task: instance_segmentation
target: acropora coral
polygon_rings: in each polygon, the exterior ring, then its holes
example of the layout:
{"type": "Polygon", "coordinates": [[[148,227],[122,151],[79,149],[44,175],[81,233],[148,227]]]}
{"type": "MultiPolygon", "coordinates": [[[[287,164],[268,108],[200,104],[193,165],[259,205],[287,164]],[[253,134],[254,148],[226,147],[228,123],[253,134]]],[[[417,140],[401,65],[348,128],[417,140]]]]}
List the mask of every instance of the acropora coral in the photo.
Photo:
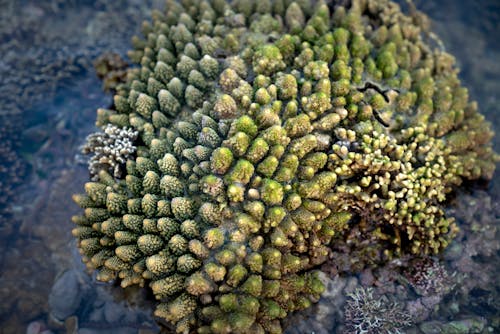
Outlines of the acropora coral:
{"type": "Polygon", "coordinates": [[[433,254],[446,247],[457,231],[452,218],[445,216],[441,205],[448,195],[465,180],[491,179],[497,158],[491,147],[492,131],[460,83],[452,56],[431,44],[416,18],[404,15],[397,4],[386,0],[318,1],[297,0],[167,1],[166,12],[154,11],[152,23],[145,22],[142,28],[145,38],[134,38],[130,59],[141,66],[129,69],[126,83],[118,87],[113,109],[98,109],[97,125],[137,130],[136,152],[124,162],[125,173],[119,178],[102,168],[96,181],[85,184],[85,193],[73,198],[86,212],[73,218],[78,227],[73,230],[86,265],[95,270],[100,281],[120,280],[123,287],[132,285],[149,286],[159,302],[155,315],[175,324],[179,333],[281,333],[281,320],[290,312],[307,308],[324,290],[313,269],[326,260],[332,236],[344,235],[356,224],[369,238],[383,243],[388,257],[404,253],[433,254]]]}

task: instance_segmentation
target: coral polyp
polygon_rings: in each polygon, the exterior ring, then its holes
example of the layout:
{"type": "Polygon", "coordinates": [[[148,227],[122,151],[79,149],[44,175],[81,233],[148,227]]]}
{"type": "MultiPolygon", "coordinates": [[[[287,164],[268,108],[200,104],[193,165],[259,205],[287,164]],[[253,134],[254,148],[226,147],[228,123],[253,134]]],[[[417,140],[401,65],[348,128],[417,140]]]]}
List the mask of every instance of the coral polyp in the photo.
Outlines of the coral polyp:
{"type": "Polygon", "coordinates": [[[86,213],[73,219],[78,226],[73,231],[85,262],[103,282],[119,279],[123,288],[132,285],[149,286],[159,302],[155,315],[175,324],[179,333],[281,333],[281,321],[290,312],[303,309],[318,299],[324,288],[313,269],[327,259],[332,238],[348,234],[351,225],[359,224],[368,238],[382,242],[388,256],[437,253],[447,246],[457,230],[452,218],[444,215],[442,205],[449,193],[466,180],[491,179],[497,158],[489,143],[493,133],[459,81],[453,57],[439,49],[431,48],[415,18],[405,16],[396,4],[386,0],[320,1],[180,1],[167,1],[166,12],[153,12],[153,23],[143,23],[144,39],[134,38],[130,58],[141,66],[129,69],[126,82],[118,87],[113,109],[99,109],[97,126],[124,128],[139,133],[118,174],[110,175],[108,167],[100,170],[95,181],[86,184],[84,194],[73,197],[86,213]]]}

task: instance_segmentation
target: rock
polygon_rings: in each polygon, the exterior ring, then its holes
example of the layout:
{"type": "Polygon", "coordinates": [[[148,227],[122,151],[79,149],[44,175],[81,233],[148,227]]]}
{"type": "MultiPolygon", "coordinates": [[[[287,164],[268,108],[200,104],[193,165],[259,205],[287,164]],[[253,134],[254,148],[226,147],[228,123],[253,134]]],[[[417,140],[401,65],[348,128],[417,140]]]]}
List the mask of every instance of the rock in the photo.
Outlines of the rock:
{"type": "Polygon", "coordinates": [[[420,330],[425,334],[465,334],[482,333],[485,326],[486,321],[484,318],[476,317],[472,317],[470,318],[453,321],[446,323],[442,323],[438,321],[432,321],[426,322],[420,325],[420,330]]]}
{"type": "Polygon", "coordinates": [[[472,318],[464,319],[450,322],[442,326],[442,334],[463,334],[482,333],[486,322],[484,318],[474,317],[472,318]]]}
{"type": "Polygon", "coordinates": [[[343,291],[347,283],[347,279],[346,279],[342,277],[338,276],[333,279],[327,279],[324,275],[320,275],[320,276],[324,283],[326,287],[326,289],[322,297],[325,298],[332,299],[336,299],[343,291]]]}
{"type": "Polygon", "coordinates": [[[41,332],[44,325],[39,321],[34,321],[28,324],[26,331],[26,334],[38,334],[41,332]]]}
{"type": "Polygon", "coordinates": [[[103,322],[105,321],[104,310],[103,308],[95,308],[97,309],[93,309],[93,310],[88,317],[88,321],[96,323],[103,322]]]}
{"type": "Polygon", "coordinates": [[[67,334],[78,334],[78,317],[74,316],[70,316],[72,317],[67,318],[64,323],[66,331],[67,334]]]}
{"type": "Polygon", "coordinates": [[[451,261],[458,260],[463,254],[463,247],[460,243],[456,242],[450,245],[446,250],[444,254],[445,259],[449,261],[451,261]]]}
{"type": "Polygon", "coordinates": [[[422,297],[421,299],[422,305],[424,305],[427,309],[436,311],[439,307],[439,305],[442,299],[442,296],[438,295],[431,295],[433,296],[422,297]]]}
{"type": "Polygon", "coordinates": [[[138,334],[157,334],[158,332],[159,331],[155,331],[151,329],[139,329],[138,334]]]}
{"type": "Polygon", "coordinates": [[[406,309],[413,319],[418,322],[424,320],[428,318],[431,311],[426,307],[422,304],[422,301],[420,297],[419,299],[412,301],[407,302],[406,307],[406,309]]]}
{"type": "Polygon", "coordinates": [[[60,276],[52,287],[49,297],[49,305],[50,311],[53,317],[61,321],[72,315],[77,311],[82,299],[82,291],[79,280],[78,273],[74,270],[69,270],[60,275],[60,276]]]}
{"type": "Polygon", "coordinates": [[[137,334],[137,330],[136,328],[126,327],[115,327],[117,328],[108,329],[88,328],[81,328],[78,333],[79,334],[114,334],[118,333],[123,334],[137,334]]]}
{"type": "Polygon", "coordinates": [[[122,323],[137,323],[139,320],[139,315],[141,314],[141,310],[135,308],[130,310],[126,309],[122,313],[123,316],[121,320],[124,322],[122,323]]]}
{"type": "Polygon", "coordinates": [[[418,334],[422,333],[418,330],[418,328],[414,326],[415,327],[407,328],[405,330],[405,334],[418,334]]]}
{"type": "Polygon", "coordinates": [[[343,291],[343,296],[345,296],[349,293],[353,292],[354,290],[360,286],[357,278],[355,277],[349,277],[346,281],[345,287],[343,291]]]}
{"type": "Polygon", "coordinates": [[[115,303],[111,301],[107,301],[104,305],[103,309],[105,320],[109,323],[116,323],[120,321],[124,316],[127,312],[123,307],[122,305],[118,305],[115,303]]]}
{"type": "Polygon", "coordinates": [[[40,321],[34,321],[30,323],[29,324],[26,329],[26,334],[53,334],[53,332],[51,330],[47,329],[47,325],[44,323],[40,321]]]}
{"type": "Polygon", "coordinates": [[[360,281],[361,285],[366,286],[372,286],[375,280],[373,273],[371,269],[366,269],[361,273],[360,277],[360,281]]]}
{"type": "Polygon", "coordinates": [[[333,315],[334,311],[328,303],[320,302],[317,309],[317,314],[316,318],[317,318],[316,326],[314,326],[315,333],[323,333],[321,332],[329,333],[332,328],[334,327],[335,319],[333,315]]]}
{"type": "Polygon", "coordinates": [[[441,323],[438,321],[429,321],[423,323],[419,326],[420,330],[425,334],[438,334],[442,333],[441,327],[441,323]]]}

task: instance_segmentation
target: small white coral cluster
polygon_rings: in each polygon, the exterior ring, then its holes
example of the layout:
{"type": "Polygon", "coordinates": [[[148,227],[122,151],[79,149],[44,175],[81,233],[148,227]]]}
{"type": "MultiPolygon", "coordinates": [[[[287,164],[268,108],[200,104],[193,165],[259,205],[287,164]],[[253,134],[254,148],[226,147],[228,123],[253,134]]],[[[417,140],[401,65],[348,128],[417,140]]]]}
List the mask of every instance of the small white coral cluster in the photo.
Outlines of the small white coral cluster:
{"type": "Polygon", "coordinates": [[[126,127],[122,128],[109,124],[104,127],[102,131],[90,134],[86,139],[86,142],[82,149],[83,154],[95,154],[88,160],[88,169],[93,179],[96,179],[98,173],[102,170],[107,171],[116,178],[121,178],[122,174],[122,168],[126,162],[136,151],[136,147],[134,144],[139,132],[126,127]]]}
{"type": "Polygon", "coordinates": [[[372,333],[396,334],[403,333],[402,329],[411,325],[411,318],[397,303],[393,303],[383,298],[378,298],[374,296],[373,289],[369,288],[359,288],[348,295],[345,311],[346,328],[343,334],[357,333],[355,334],[372,333]]]}

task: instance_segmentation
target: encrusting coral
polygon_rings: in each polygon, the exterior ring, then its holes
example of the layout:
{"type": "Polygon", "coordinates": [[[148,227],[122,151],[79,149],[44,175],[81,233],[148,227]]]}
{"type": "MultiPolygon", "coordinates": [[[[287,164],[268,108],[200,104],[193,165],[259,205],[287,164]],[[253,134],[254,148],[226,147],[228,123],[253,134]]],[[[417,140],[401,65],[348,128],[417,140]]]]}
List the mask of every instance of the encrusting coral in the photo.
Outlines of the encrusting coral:
{"type": "Polygon", "coordinates": [[[141,67],[129,69],[126,83],[118,87],[114,100],[115,110],[99,109],[97,125],[137,130],[136,155],[127,157],[125,174],[112,176],[107,168],[101,170],[96,181],[85,184],[86,194],[73,196],[86,213],[73,219],[78,226],[73,231],[86,264],[97,271],[98,280],[109,281],[119,278],[122,286],[148,285],[160,302],[154,314],[177,325],[177,332],[220,333],[281,333],[281,320],[290,312],[306,308],[319,297],[324,288],[312,269],[326,260],[332,237],[346,234],[355,223],[366,237],[384,243],[387,257],[407,252],[418,254],[436,253],[445,248],[457,230],[452,218],[445,217],[440,204],[452,190],[466,180],[492,177],[497,158],[489,142],[493,133],[459,81],[452,56],[427,44],[416,19],[402,14],[398,5],[389,1],[355,0],[346,2],[267,0],[167,1],[166,13],[154,12],[153,22],[142,25],[145,39],[135,38],[129,57],[141,67]]]}

